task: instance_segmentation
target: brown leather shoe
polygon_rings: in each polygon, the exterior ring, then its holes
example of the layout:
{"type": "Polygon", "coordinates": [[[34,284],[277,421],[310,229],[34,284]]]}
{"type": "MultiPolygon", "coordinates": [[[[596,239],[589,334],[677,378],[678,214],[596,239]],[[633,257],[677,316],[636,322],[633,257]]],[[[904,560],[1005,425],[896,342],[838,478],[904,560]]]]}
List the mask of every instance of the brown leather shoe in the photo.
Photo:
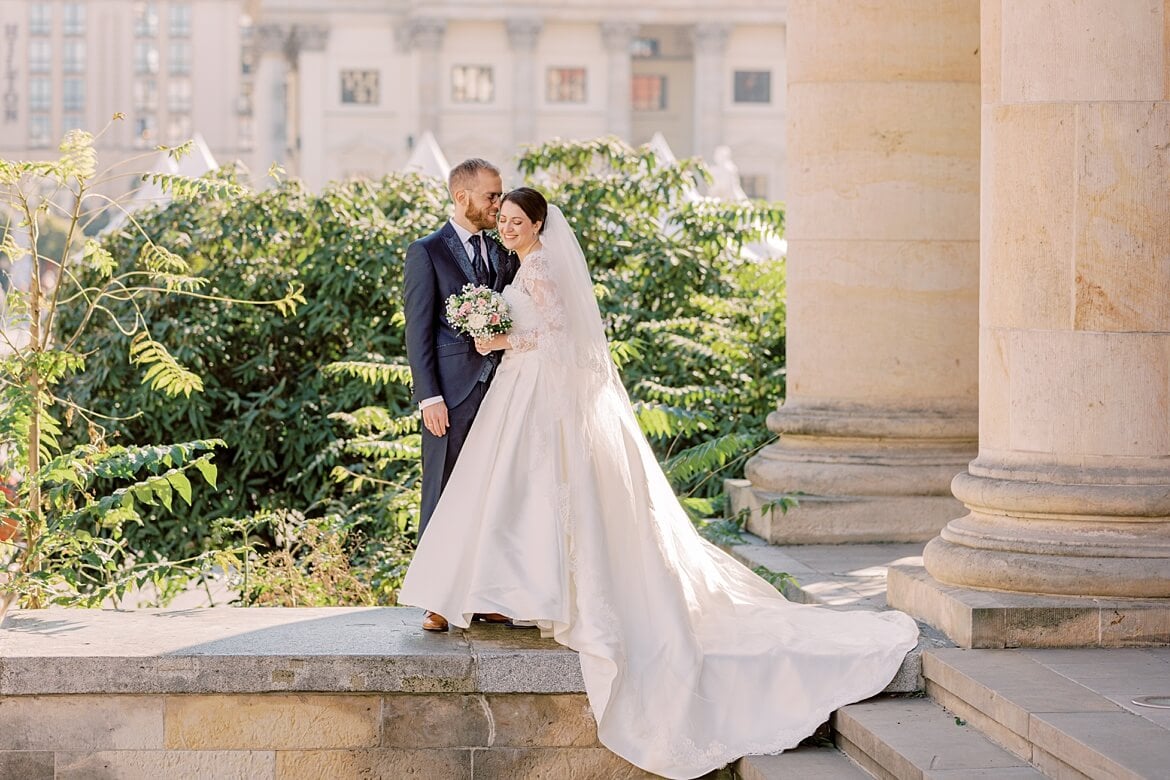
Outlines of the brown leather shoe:
{"type": "Polygon", "coordinates": [[[491,623],[506,623],[510,622],[510,618],[499,613],[475,613],[473,617],[473,621],[491,623]]]}
{"type": "Polygon", "coordinates": [[[448,622],[441,614],[429,611],[425,615],[422,624],[422,628],[427,631],[440,632],[448,631],[448,622]]]}

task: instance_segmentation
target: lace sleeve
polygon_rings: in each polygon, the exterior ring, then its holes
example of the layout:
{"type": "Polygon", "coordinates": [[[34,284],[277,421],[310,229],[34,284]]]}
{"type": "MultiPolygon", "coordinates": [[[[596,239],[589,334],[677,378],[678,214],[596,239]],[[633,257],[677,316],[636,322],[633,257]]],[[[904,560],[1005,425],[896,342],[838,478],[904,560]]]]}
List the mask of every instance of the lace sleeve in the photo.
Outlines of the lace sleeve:
{"type": "Polygon", "coordinates": [[[507,335],[511,348],[521,352],[556,344],[558,335],[565,329],[565,307],[555,284],[549,276],[548,261],[544,254],[534,254],[528,258],[517,279],[519,289],[531,297],[541,318],[541,324],[536,328],[518,331],[514,330],[507,335]]]}

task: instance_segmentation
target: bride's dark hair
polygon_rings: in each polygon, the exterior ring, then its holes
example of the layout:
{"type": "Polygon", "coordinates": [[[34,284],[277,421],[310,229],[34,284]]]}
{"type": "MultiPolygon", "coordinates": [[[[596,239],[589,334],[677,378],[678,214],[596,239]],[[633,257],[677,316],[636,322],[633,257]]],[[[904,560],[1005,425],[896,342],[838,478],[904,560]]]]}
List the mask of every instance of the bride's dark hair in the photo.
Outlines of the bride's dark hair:
{"type": "Polygon", "coordinates": [[[504,202],[511,202],[516,204],[533,223],[540,222],[540,229],[537,233],[543,233],[547,221],[548,203],[544,196],[537,190],[527,187],[520,187],[510,191],[504,195],[501,201],[501,207],[504,202]]]}

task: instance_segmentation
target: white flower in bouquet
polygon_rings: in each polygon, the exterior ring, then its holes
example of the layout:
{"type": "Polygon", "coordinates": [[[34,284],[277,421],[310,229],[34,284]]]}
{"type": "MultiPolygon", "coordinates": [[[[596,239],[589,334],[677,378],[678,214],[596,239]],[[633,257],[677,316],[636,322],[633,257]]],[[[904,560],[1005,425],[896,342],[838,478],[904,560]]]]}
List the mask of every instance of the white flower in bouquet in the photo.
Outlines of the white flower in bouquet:
{"type": "Polygon", "coordinates": [[[446,311],[449,322],[457,329],[477,339],[489,339],[496,335],[506,333],[511,329],[512,323],[508,305],[501,295],[487,287],[468,284],[459,293],[451,295],[446,302],[446,311]]]}

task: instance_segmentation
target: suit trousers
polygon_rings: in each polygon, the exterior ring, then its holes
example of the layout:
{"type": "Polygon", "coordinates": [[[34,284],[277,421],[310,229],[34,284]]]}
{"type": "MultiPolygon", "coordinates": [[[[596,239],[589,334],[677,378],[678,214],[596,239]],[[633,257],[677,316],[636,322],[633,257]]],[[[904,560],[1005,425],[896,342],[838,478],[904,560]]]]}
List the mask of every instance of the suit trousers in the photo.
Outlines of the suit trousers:
{"type": "Polygon", "coordinates": [[[422,484],[418,539],[422,536],[438,502],[439,498],[449,479],[488,387],[488,381],[481,380],[477,382],[467,398],[455,407],[448,408],[449,427],[445,436],[437,437],[430,433],[424,426],[422,430],[422,484]]]}

